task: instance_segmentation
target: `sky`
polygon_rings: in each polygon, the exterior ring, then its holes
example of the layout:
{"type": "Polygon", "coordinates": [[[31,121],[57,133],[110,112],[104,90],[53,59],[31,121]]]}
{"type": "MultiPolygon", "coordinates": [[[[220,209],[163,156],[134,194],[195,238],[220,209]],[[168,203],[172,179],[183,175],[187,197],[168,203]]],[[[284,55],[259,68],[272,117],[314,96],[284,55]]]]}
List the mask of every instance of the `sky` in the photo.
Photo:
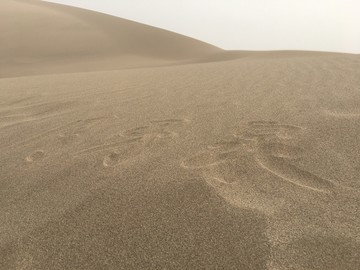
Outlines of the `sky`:
{"type": "Polygon", "coordinates": [[[50,0],[52,2],[85,8],[143,23],[175,32],[198,39],[228,50],[306,50],[360,53],[360,0],[354,0],[175,0],[50,0]]]}

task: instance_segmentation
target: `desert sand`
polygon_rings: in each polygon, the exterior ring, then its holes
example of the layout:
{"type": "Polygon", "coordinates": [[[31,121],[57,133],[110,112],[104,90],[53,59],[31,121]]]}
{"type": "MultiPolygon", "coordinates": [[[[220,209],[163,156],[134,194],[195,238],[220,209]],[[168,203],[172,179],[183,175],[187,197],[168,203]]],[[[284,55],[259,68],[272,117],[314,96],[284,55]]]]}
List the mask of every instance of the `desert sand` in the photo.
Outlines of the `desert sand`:
{"type": "Polygon", "coordinates": [[[360,269],[360,56],[352,54],[283,51],[275,52],[226,51],[208,44],[174,33],[99,13],[37,1],[1,0],[0,8],[0,269],[265,269],[274,270],[297,269],[360,269]]]}

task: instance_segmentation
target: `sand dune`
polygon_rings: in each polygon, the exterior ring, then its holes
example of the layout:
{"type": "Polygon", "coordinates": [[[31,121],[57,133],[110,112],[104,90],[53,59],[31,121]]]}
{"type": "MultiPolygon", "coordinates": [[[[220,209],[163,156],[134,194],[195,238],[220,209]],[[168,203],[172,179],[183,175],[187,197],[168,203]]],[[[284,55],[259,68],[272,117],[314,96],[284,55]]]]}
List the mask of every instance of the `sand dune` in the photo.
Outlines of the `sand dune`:
{"type": "Polygon", "coordinates": [[[127,67],[152,66],[169,64],[179,61],[185,61],[197,57],[221,51],[220,49],[206,43],[170,32],[119,18],[90,11],[33,0],[24,1],[4,0],[1,4],[0,17],[1,15],[0,34],[1,41],[0,54],[1,64],[0,77],[11,76],[84,71],[116,69],[127,67]]]}
{"type": "Polygon", "coordinates": [[[307,52],[226,52],[207,44],[169,32],[97,13],[42,2],[5,0],[0,3],[1,32],[0,133],[0,269],[263,269],[276,270],[299,269],[358,269],[360,264],[360,147],[359,143],[360,61],[359,55],[307,52]]]}

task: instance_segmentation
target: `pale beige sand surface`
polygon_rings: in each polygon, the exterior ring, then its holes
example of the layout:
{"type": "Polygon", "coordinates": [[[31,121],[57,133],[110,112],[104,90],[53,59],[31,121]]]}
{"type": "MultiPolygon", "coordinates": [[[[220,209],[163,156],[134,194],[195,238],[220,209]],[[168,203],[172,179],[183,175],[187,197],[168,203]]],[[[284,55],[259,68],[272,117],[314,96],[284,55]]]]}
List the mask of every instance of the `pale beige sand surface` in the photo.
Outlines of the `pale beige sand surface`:
{"type": "MultiPolygon", "coordinates": [[[[131,39],[131,32],[124,36],[124,40],[131,40],[135,56],[127,60],[134,65],[130,70],[120,61],[106,62],[109,42],[105,40],[99,45],[76,42],[73,48],[66,38],[56,52],[51,49],[54,40],[38,41],[14,48],[9,38],[9,46],[0,45],[0,51],[9,58],[1,63],[0,98],[0,269],[274,269],[360,269],[360,134],[360,59],[359,55],[304,52],[225,52],[206,44],[157,29],[136,25],[160,42],[163,49],[157,51],[149,47],[145,37],[141,43],[131,39]],[[92,64],[101,63],[84,70],[78,57],[90,45],[92,64]],[[30,59],[29,65],[23,65],[14,59],[22,52],[30,59]],[[59,65],[45,54],[45,50],[67,64],[59,65]],[[65,47],[69,57],[57,55],[65,47]],[[40,42],[43,48],[34,53],[40,42]],[[162,59],[170,59],[164,67],[162,59]],[[180,44],[173,39],[184,40],[180,44]]],[[[97,39],[116,23],[126,30],[132,23],[86,11],[49,4],[21,1],[2,1],[0,10],[11,9],[39,12],[44,18],[55,12],[61,20],[44,28],[61,27],[65,36],[72,32],[77,39],[76,22],[84,17],[103,28],[89,27],[87,37],[97,39]],[[70,30],[57,23],[69,23],[70,30]]],[[[115,45],[108,59],[120,59],[125,47],[115,45]]],[[[22,28],[10,27],[0,35],[3,39],[22,28]]],[[[21,40],[30,38],[32,28],[25,31],[15,35],[21,40]]]]}

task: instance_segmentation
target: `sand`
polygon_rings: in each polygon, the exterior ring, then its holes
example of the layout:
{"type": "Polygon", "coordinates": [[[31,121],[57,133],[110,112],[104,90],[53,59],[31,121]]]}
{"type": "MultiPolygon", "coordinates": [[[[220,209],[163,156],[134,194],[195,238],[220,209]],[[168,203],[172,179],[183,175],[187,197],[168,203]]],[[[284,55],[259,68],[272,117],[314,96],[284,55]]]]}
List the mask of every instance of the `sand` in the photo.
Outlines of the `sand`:
{"type": "Polygon", "coordinates": [[[0,149],[0,269],[267,269],[271,270],[300,269],[359,269],[360,261],[360,109],[360,55],[311,52],[229,52],[181,35],[94,12],[36,1],[5,1],[0,3],[0,149]]]}

